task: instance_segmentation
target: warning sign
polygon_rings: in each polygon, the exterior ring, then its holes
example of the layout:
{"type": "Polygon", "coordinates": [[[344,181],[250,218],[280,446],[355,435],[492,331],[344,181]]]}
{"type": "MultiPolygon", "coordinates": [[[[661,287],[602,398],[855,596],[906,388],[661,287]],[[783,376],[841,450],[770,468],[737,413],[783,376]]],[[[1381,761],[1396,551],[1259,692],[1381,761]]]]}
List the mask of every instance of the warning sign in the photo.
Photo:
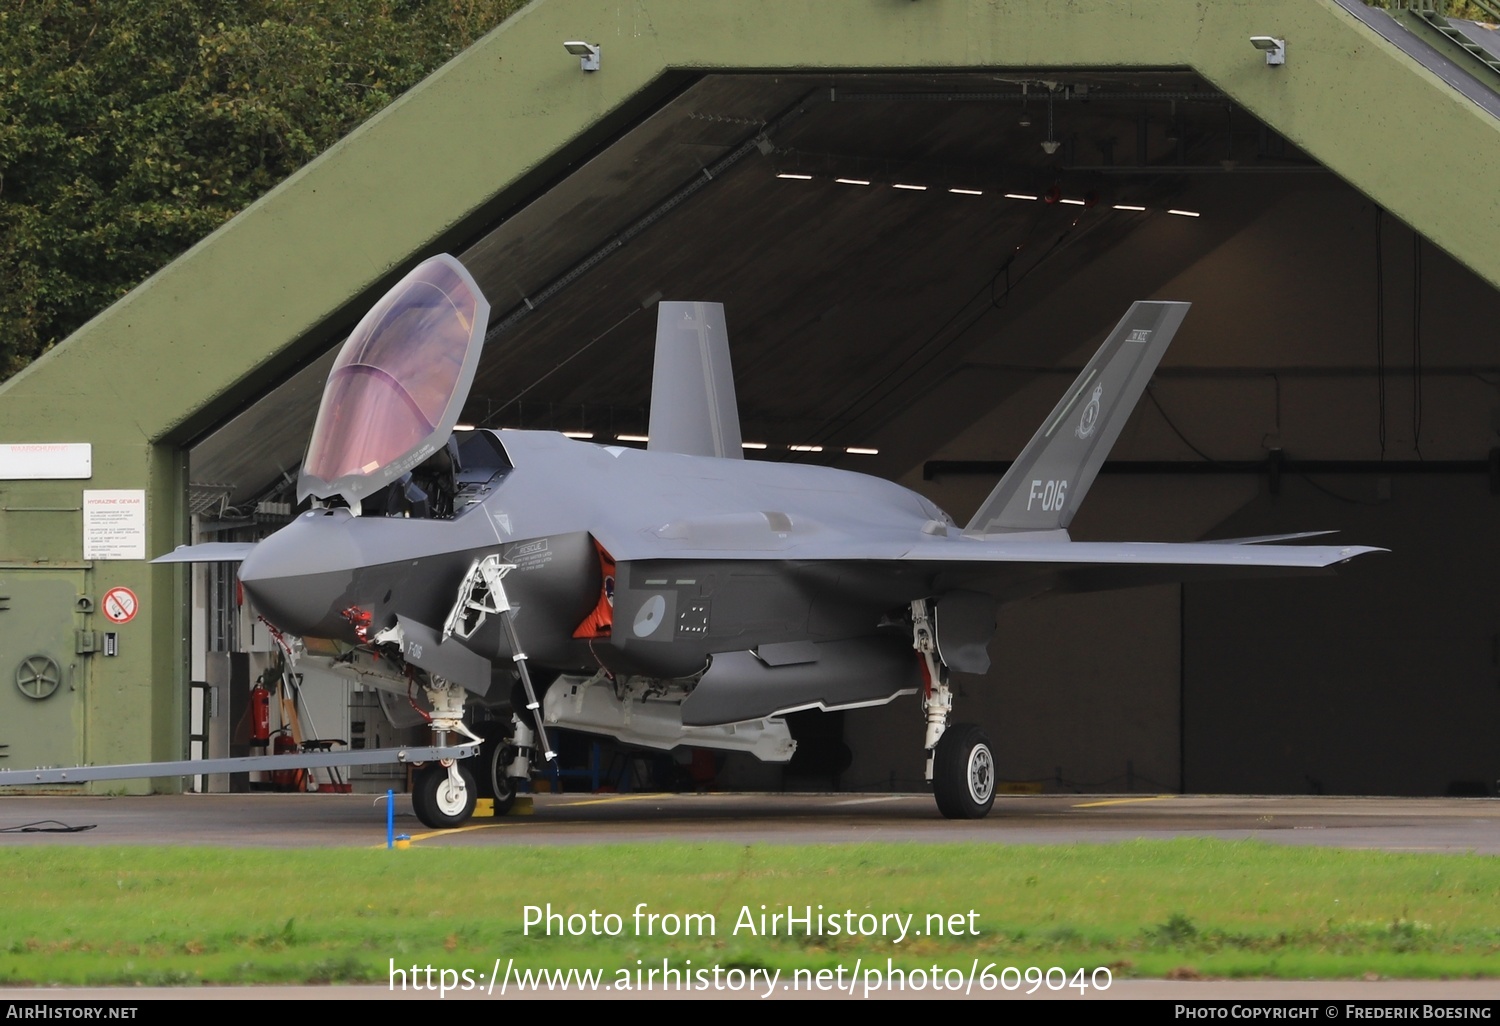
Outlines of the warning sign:
{"type": "Polygon", "coordinates": [[[85,490],[83,504],[83,547],[85,560],[146,559],[146,502],[144,490],[123,490],[85,490]]]}
{"type": "Polygon", "coordinates": [[[138,610],[138,599],[134,592],[122,585],[110,589],[105,593],[101,605],[105,617],[113,623],[122,624],[130,622],[135,616],[138,610]]]}

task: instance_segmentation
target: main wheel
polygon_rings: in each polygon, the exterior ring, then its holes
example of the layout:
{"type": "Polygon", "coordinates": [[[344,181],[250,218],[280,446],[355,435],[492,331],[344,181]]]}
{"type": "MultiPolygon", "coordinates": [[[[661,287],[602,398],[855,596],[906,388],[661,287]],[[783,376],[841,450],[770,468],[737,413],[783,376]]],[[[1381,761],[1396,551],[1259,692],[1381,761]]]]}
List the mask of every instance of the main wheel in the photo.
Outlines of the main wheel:
{"type": "Polygon", "coordinates": [[[516,759],[517,749],[505,739],[495,745],[491,757],[489,770],[494,806],[494,816],[501,816],[507,814],[513,806],[522,783],[522,778],[511,778],[506,775],[510,764],[516,759]]]}
{"type": "Polygon", "coordinates": [[[412,803],[414,812],[420,822],[431,829],[445,829],[460,826],[470,818],[475,808],[477,791],[474,775],[467,765],[461,762],[456,766],[463,787],[455,787],[449,779],[448,769],[440,763],[428,763],[417,770],[413,780],[412,803]]]}
{"type": "Polygon", "coordinates": [[[987,815],[993,804],[995,789],[995,763],[989,740],[982,730],[975,724],[958,724],[948,728],[939,739],[934,758],[933,788],[937,806],[942,816],[952,819],[979,819],[987,815]]]}

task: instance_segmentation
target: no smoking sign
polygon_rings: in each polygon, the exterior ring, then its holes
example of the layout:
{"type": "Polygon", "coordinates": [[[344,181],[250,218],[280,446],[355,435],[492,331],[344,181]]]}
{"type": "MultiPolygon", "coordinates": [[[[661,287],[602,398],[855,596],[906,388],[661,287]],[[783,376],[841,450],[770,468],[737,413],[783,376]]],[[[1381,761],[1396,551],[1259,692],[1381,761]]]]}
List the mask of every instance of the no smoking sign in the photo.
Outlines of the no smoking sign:
{"type": "Polygon", "coordinates": [[[122,585],[109,589],[105,594],[101,603],[102,610],[106,618],[115,624],[124,624],[130,622],[135,616],[138,610],[138,599],[134,592],[122,585]]]}

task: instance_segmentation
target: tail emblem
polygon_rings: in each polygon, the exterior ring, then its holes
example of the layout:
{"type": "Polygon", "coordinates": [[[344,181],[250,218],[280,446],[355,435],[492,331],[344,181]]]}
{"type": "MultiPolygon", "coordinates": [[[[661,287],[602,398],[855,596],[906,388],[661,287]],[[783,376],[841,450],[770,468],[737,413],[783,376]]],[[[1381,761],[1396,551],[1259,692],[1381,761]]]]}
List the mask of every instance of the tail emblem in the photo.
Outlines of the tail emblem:
{"type": "Polygon", "coordinates": [[[1078,426],[1075,430],[1075,435],[1080,439],[1087,439],[1092,435],[1098,422],[1102,389],[1102,384],[1096,386],[1093,391],[1091,399],[1083,411],[1078,426]]]}

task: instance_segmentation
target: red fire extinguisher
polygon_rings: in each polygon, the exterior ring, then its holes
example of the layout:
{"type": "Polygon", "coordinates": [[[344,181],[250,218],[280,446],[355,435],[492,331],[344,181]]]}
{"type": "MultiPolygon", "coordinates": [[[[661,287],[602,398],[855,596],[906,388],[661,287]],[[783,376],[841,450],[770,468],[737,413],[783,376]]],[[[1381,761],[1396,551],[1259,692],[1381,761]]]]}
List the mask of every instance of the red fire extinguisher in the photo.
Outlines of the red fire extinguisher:
{"type": "Polygon", "coordinates": [[[250,714],[251,730],[250,743],[255,746],[264,748],[268,745],[270,737],[269,719],[270,703],[270,691],[258,682],[250,691],[250,714]]]}
{"type": "MultiPolygon", "coordinates": [[[[271,777],[274,790],[282,792],[301,792],[304,771],[297,769],[279,769],[271,771],[271,777]]],[[[277,755],[292,754],[298,751],[298,745],[291,735],[288,727],[278,729],[274,741],[273,754],[277,755]]]]}

